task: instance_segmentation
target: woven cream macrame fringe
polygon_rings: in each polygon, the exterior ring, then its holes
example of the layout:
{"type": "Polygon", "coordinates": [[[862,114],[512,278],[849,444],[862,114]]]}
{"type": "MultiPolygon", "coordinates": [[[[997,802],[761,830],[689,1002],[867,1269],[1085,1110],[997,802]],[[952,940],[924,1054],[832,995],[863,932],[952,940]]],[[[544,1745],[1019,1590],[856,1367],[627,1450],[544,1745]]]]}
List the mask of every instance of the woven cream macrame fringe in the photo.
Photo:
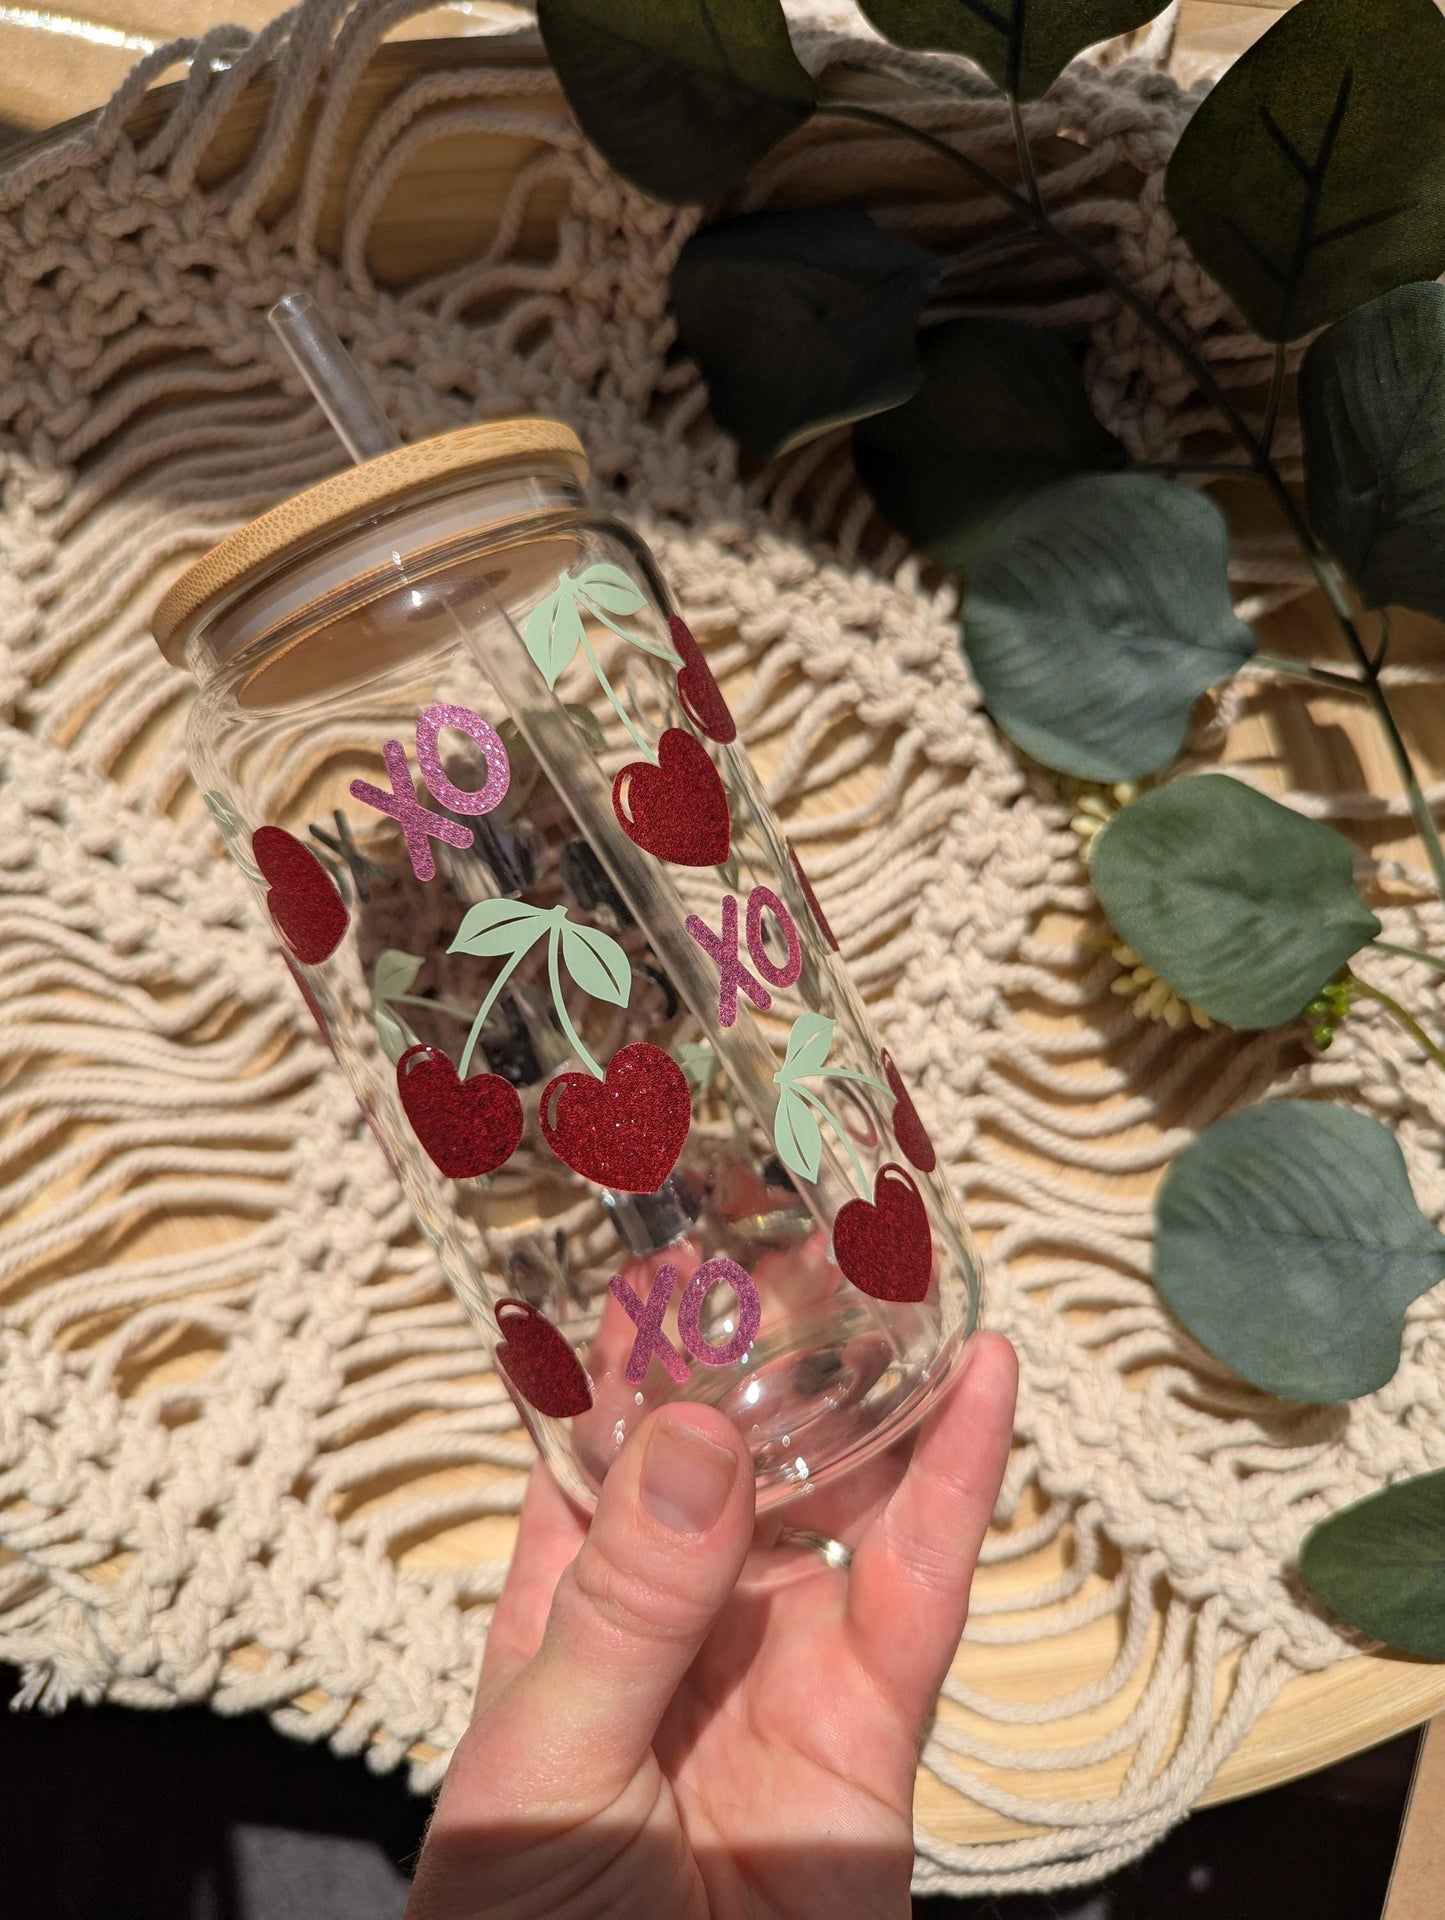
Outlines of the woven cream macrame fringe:
{"type": "MultiPolygon", "coordinates": [[[[289,286],[314,287],[408,437],[515,410],[567,419],[592,451],[595,492],[640,526],[738,703],[855,970],[989,1248],[988,1314],[1023,1355],[1019,1434],[991,1556],[1022,1556],[1067,1533],[1075,1551],[1049,1586],[975,1611],[972,1639],[1022,1642],[1115,1614],[1123,1645],[1098,1683],[1037,1706],[985,1699],[956,1681],[923,1762],[943,1783],[1033,1830],[967,1849],[918,1827],[920,1889],[1046,1888],[1086,1879],[1138,1854],[1182,1816],[1285,1679],[1352,1651],[1301,1595],[1290,1570],[1307,1525],[1393,1476],[1445,1465],[1445,1294],[1416,1303],[1395,1381],[1349,1408],[1288,1407],[1250,1392],[1189,1344],[1150,1288],[1148,1176],[1223,1110],[1274,1091],[1337,1096],[1393,1127],[1427,1212],[1445,1214],[1445,1085],[1391,1027],[1352,1019],[1324,1059],[1289,1037],[1180,1033],[1138,1021],[1113,988],[1116,963],[1078,936],[1091,907],[1065,798],[1021,765],[985,719],[957,646],[955,593],[873,519],[837,435],[750,479],[708,418],[697,372],[669,358],[668,271],[696,216],[649,203],[609,174],[559,112],[554,81],[540,68],[419,70],[375,122],[349,169],[339,252],[326,258],[317,237],[341,116],[380,40],[426,3],[322,0],[249,39],[229,29],[147,59],[93,127],[25,157],[0,182],[0,425],[3,429],[0,908],[0,1656],[24,1668],[26,1704],[99,1699],[268,1713],[282,1729],[434,1784],[461,1729],[500,1562],[434,1572],[399,1564],[417,1539],[518,1503],[530,1453],[235,873],[183,771],[187,679],[161,662],[145,623],[163,580],[235,523],[338,465],[338,450],[269,339],[264,310],[289,286]],[[373,283],[367,239],[399,175],[438,138],[487,129],[531,144],[493,233],[470,261],[400,290],[373,283]],[[1119,1791],[1098,1803],[1005,1792],[980,1766],[1040,1776],[1128,1753],[1119,1791]],[[260,137],[222,180],[199,172],[223,116],[268,63],[277,80],[260,137]],[[1041,1749],[1027,1732],[1137,1693],[1111,1735],[1041,1749]],[[126,131],[142,92],[180,53],[190,74],[157,131],[126,131]],[[167,1215],[224,1221],[179,1249],[156,1253],[146,1235],[167,1215]],[[830,789],[864,763],[885,769],[869,801],[844,810],[830,789]],[[523,239],[538,197],[559,208],[551,252],[523,239]],[[1211,1695],[1221,1661],[1240,1655],[1222,1713],[1211,1695]],[[445,1467],[473,1469],[463,1491],[427,1489],[445,1467]]],[[[1074,70],[1030,115],[1051,203],[1198,338],[1225,383],[1257,385],[1265,355],[1179,246],[1162,205],[1161,168],[1190,104],[1140,58],[1074,70]]],[[[1115,304],[1039,250],[977,269],[969,297],[1087,334],[1095,404],[1136,453],[1157,459],[1209,444],[1214,422],[1169,357],[1115,304]]],[[[993,203],[898,139],[823,121],[759,169],[749,203],[806,202],[845,182],[894,229],[952,250],[997,224],[993,203]]],[[[835,91],[913,83],[916,117],[1008,167],[1006,115],[967,70],[811,30],[803,55],[835,91]]],[[[1240,605],[1259,613],[1301,584],[1288,554],[1255,541],[1237,559],[1240,605]]],[[[1193,743],[1205,759],[1263,684],[1242,676],[1193,743]]],[[[1440,947],[1439,907],[1389,907],[1392,939],[1440,947]]],[[[1392,810],[1369,795],[1298,794],[1296,805],[1344,819],[1392,810]]]]}

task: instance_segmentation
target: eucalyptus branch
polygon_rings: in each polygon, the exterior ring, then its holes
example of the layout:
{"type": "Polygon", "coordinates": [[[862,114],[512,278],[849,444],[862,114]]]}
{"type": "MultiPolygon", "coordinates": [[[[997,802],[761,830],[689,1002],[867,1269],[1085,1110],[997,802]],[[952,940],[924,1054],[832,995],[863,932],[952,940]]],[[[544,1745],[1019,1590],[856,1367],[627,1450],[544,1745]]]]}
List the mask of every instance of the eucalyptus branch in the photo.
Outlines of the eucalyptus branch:
{"type": "Polygon", "coordinates": [[[1260,437],[1262,447],[1267,457],[1271,454],[1284,390],[1286,371],[1286,347],[1281,341],[1275,345],[1270,384],[1263,425],[1260,437]]]}
{"type": "Polygon", "coordinates": [[[1044,205],[1022,114],[1021,106],[1015,94],[1010,90],[1008,97],[1011,120],[1021,176],[1029,202],[1041,215],[1044,211],[1044,205]]]}
{"type": "Polygon", "coordinates": [[[1412,960],[1440,972],[1445,973],[1445,959],[1407,946],[1376,939],[1371,945],[1376,950],[1412,960]]]}
{"type": "Polygon", "coordinates": [[[1271,494],[1324,593],[1347,646],[1357,665],[1394,761],[1442,898],[1445,894],[1445,851],[1411,758],[1379,679],[1379,665],[1362,637],[1337,574],[1265,446],[1194,346],[1087,244],[1056,223],[1043,205],[1032,203],[989,168],[936,135],[884,110],[852,102],[820,102],[818,112],[875,125],[921,144],[1001,200],[1018,218],[1064,251],[1119,300],[1172,353],[1228,427],[1271,494]]]}
{"type": "Polygon", "coordinates": [[[1375,1001],[1422,1049],[1436,1065],[1445,1068],[1445,1053],[1430,1037],[1418,1020],[1390,994],[1353,974],[1351,980],[1353,995],[1375,1001]]]}
{"type": "Polygon", "coordinates": [[[1131,465],[1135,472],[1154,473],[1169,476],[1197,475],[1254,479],[1259,478],[1253,466],[1245,462],[1198,460],[1134,461],[1131,465]]]}
{"type": "Polygon", "coordinates": [[[1331,690],[1368,698],[1369,691],[1364,679],[1268,652],[1257,651],[1251,658],[1250,664],[1270,673],[1311,683],[1331,690]]]}

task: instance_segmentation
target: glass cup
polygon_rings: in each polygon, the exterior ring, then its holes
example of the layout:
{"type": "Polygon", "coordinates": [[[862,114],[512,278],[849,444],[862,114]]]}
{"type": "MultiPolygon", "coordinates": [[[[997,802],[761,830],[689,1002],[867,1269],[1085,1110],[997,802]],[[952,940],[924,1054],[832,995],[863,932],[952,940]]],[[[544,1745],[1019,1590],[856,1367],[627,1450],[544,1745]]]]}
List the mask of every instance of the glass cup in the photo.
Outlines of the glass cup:
{"type": "Polygon", "coordinates": [[[640,540],[584,504],[582,447],[558,422],[492,422],[380,455],[284,503],[224,542],[174,585],[154,617],[159,644],[199,682],[188,734],[193,769],[232,855],[253,884],[302,993],[345,1070],[426,1235],[559,1482],[589,1505],[628,1433],[660,1402],[694,1398],[720,1406],[749,1442],[760,1512],[830,1482],[905,1437],[954,1376],[980,1306],[977,1257],[909,1094],[851,987],[812,887],[739,744],[727,703],[640,540]]]}

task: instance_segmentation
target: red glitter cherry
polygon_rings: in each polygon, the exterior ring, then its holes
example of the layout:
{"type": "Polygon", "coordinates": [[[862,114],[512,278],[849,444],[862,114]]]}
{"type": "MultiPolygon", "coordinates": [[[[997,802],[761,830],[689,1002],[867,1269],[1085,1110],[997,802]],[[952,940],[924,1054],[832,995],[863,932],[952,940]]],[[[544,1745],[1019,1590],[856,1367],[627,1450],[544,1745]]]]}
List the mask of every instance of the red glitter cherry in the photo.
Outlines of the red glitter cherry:
{"type": "Polygon", "coordinates": [[[346,931],[349,915],[338,889],[315,853],[289,833],[275,826],[262,826],[253,833],[250,846],[258,869],[269,886],[265,902],[276,929],[297,959],[307,966],[321,963],[335,951],[346,931]]]}
{"type": "Polygon", "coordinates": [[[493,1172],[506,1163],[516,1149],[523,1130],[522,1106],[516,1089],[502,1077],[488,1073],[460,1080],[451,1059],[435,1048],[417,1044],[403,1053],[396,1066],[398,1091],[404,1111],[419,1142],[442,1174],[451,1179],[465,1179],[493,1172]]]}
{"type": "Polygon", "coordinates": [[[792,844],[788,842],[788,852],[794,871],[815,923],[830,948],[835,952],[839,951],[839,944],[819,903],[811,883],[792,844]]]}
{"type": "Polygon", "coordinates": [[[737,728],[726,702],[693,634],[679,616],[673,614],[669,619],[669,630],[672,643],[684,662],[676,677],[677,692],[682,706],[689,719],[709,738],[721,744],[731,744],[737,738],[737,728]]]}
{"type": "Polygon", "coordinates": [[[926,1297],[932,1277],[932,1241],[926,1210],[913,1178],[900,1166],[888,1162],[875,1175],[873,1203],[854,1198],[838,1210],[833,1233],[834,1256],[843,1273],[857,1288],[874,1298],[899,1303],[919,1303],[926,1297]]]}
{"type": "Polygon", "coordinates": [[[635,1042],[615,1053],[601,1081],[586,1072],[568,1072],[552,1080],[543,1091],[538,1119],[544,1138],[558,1158],[584,1178],[616,1191],[654,1194],[673,1169],[687,1137],[691,1120],[691,1095],[681,1067],[650,1042],[635,1042]]]}
{"type": "Polygon", "coordinates": [[[551,1418],[570,1418],[587,1411],[594,1402],[589,1378],[563,1335],[534,1308],[521,1300],[505,1299],[494,1309],[497,1324],[504,1337],[494,1354],[498,1366],[518,1395],[537,1411],[551,1418]]]}
{"type": "Polygon", "coordinates": [[[705,748],[693,735],[677,727],[665,730],[658,745],[659,766],[635,761],[624,766],[615,778],[612,803],[620,824],[633,843],[660,860],[691,867],[714,867],[727,861],[731,838],[731,818],[723,783],[705,748]]]}
{"type": "Polygon", "coordinates": [[[934,1172],[937,1162],[936,1152],[895,1064],[887,1052],[883,1050],[881,1058],[887,1083],[896,1098],[892,1119],[893,1129],[898,1143],[913,1166],[926,1173],[934,1172]]]}

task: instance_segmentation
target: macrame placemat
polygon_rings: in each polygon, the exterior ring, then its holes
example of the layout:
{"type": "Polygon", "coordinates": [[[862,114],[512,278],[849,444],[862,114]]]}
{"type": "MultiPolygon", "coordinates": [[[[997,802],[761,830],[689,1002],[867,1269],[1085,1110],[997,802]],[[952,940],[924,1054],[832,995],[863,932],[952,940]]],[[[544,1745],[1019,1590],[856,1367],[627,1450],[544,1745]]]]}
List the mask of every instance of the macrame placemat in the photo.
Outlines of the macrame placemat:
{"type": "MultiPolygon", "coordinates": [[[[545,67],[439,45],[377,51],[412,6],[309,4],[248,43],[230,31],[195,45],[189,77],[157,107],[141,97],[176,51],[150,57],[95,123],[28,153],[0,179],[0,547],[0,1175],[0,1657],[23,1666],[27,1705],[85,1699],[267,1711],[282,1729],[434,1784],[460,1732],[530,1453],[187,778],[182,751],[190,682],[162,662],[145,628],[158,589],[215,537],[338,465],[338,450],[269,339],[264,310],[291,285],[316,289],[408,438],[505,411],[548,411],[573,424],[592,453],[595,495],[639,526],[732,693],[736,714],[988,1250],[987,1314],[1023,1355],[1018,1439],[967,1638],[922,1761],[916,1885],[925,1890],[1045,1887],[1088,1878],[1138,1853],[1184,1814],[1286,1679],[1355,1652],[1301,1595],[1290,1570],[1305,1527],[1392,1476],[1445,1465],[1445,1298],[1415,1304],[1396,1380],[1351,1407],[1291,1407],[1248,1391],[1187,1341],[1149,1285],[1150,1188],[1167,1159],[1224,1109],[1275,1091],[1345,1099],[1393,1126],[1426,1211],[1445,1215],[1445,1087],[1395,1031],[1361,1016],[1317,1059],[1295,1033],[1239,1037],[1138,1019],[1090,904],[1069,793],[1022,765],[984,716],[957,645],[955,591],[875,521],[836,435],[754,477],[709,421],[696,371],[669,358],[668,270],[697,216],[648,203],[609,174],[572,129],[545,67]],[[1022,1648],[1030,1660],[1101,1619],[1118,1624],[1108,1666],[1045,1697],[989,1693],[990,1659],[1022,1648]],[[949,1838],[960,1796],[991,1816],[984,1845],[949,1838]],[[1050,1792],[1050,1777],[1094,1767],[1108,1790],[1050,1792]],[[490,170],[447,172],[480,142],[490,170]]],[[[1140,58],[1075,70],[1030,114],[1050,202],[1200,337],[1222,380],[1260,386],[1263,352],[1180,249],[1162,205],[1161,168],[1190,103],[1140,58]]],[[[1200,720],[1193,751],[1357,828],[1365,883],[1394,940],[1439,947],[1445,927],[1418,874],[1384,856],[1400,835],[1396,802],[1335,783],[1290,691],[1244,676],[1200,720]]],[[[1045,252],[1001,259],[969,296],[1086,337],[1095,405],[1139,456],[1210,446],[1211,422],[1167,355],[1045,252]]],[[[862,196],[886,224],[950,251],[994,227],[994,205],[901,142],[836,123],[810,128],[759,170],[750,205],[862,196]]],[[[964,70],[806,31],[803,56],[839,90],[923,86],[925,121],[1007,169],[1007,115],[964,70]]],[[[1240,544],[1239,603],[1287,633],[1299,569],[1265,529],[1240,544]]]]}

